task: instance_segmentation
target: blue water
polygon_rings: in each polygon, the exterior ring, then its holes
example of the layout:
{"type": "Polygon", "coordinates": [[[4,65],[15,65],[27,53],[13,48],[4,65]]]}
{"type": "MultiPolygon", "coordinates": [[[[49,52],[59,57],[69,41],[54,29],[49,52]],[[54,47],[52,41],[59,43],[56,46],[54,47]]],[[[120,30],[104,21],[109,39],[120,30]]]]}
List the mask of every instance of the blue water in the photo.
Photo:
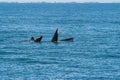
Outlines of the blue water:
{"type": "Polygon", "coordinates": [[[0,80],[120,80],[120,4],[77,4],[73,3],[67,4],[54,4],[42,3],[36,4],[28,3],[30,4],[4,3],[0,3],[0,80]],[[53,35],[56,28],[59,28],[59,39],[69,38],[70,37],[74,37],[74,42],[63,42],[55,43],[49,42],[53,35]],[[28,41],[31,36],[38,37],[41,35],[43,36],[42,43],[32,43],[28,41]]]}

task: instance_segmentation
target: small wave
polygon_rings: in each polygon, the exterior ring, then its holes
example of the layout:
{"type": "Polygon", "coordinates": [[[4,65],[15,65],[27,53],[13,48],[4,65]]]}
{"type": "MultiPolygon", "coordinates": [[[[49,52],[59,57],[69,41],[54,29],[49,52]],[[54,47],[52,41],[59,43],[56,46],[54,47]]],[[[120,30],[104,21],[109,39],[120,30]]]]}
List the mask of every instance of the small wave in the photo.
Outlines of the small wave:
{"type": "Polygon", "coordinates": [[[8,52],[0,51],[0,55],[8,55],[15,54],[13,55],[19,54],[23,54],[25,53],[20,53],[12,52],[8,52]]]}
{"type": "Polygon", "coordinates": [[[45,64],[60,64],[57,62],[51,61],[53,62],[49,61],[40,61],[35,60],[31,61],[27,61],[27,63],[32,63],[45,64]]]}
{"type": "Polygon", "coordinates": [[[105,54],[107,55],[97,55],[93,57],[96,58],[111,58],[115,59],[120,58],[120,55],[109,55],[105,54]]]}
{"type": "Polygon", "coordinates": [[[109,23],[115,24],[119,24],[120,26],[120,21],[113,21],[109,23]]]}
{"type": "Polygon", "coordinates": [[[44,61],[38,60],[37,60],[29,58],[0,58],[0,60],[7,61],[12,61],[24,63],[35,64],[60,64],[56,61],[48,61],[42,60],[44,61]]]}

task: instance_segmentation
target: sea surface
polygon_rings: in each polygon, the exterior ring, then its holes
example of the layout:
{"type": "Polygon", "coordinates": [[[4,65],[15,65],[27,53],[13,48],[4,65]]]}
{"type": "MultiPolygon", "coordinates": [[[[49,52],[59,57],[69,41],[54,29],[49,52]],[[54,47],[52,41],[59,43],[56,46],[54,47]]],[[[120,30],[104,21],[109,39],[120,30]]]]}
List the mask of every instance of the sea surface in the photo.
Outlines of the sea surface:
{"type": "Polygon", "coordinates": [[[120,3],[109,4],[89,3],[52,3],[13,3],[0,3],[0,80],[120,80],[120,3]],[[73,42],[60,42],[56,43],[50,42],[52,38],[54,33],[57,28],[59,29],[59,40],[71,37],[75,37],[73,42]],[[36,38],[42,35],[44,37],[40,43],[29,42],[29,40],[32,36],[36,38]]]}

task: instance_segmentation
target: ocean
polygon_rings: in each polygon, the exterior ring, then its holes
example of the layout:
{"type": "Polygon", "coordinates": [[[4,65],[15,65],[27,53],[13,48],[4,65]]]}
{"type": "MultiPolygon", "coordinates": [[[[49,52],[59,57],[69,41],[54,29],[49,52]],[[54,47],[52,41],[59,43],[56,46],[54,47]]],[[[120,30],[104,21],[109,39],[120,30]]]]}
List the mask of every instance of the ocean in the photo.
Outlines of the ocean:
{"type": "Polygon", "coordinates": [[[0,80],[120,80],[120,23],[120,3],[110,3],[108,4],[104,3],[98,4],[100,3],[0,3],[0,80]],[[59,29],[59,40],[71,37],[75,37],[73,42],[60,42],[56,43],[50,42],[52,38],[54,33],[57,28],[59,29]],[[42,35],[44,37],[40,43],[29,42],[29,40],[32,36],[36,38],[42,35]]]}

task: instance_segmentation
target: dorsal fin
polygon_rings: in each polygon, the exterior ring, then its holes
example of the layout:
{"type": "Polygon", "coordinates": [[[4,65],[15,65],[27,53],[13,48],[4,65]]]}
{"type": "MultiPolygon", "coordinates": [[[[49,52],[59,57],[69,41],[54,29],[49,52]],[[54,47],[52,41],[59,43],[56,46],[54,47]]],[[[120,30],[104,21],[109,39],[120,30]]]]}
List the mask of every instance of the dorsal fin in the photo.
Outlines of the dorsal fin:
{"type": "Polygon", "coordinates": [[[57,28],[51,41],[54,42],[58,42],[58,28],[57,28]]]}

